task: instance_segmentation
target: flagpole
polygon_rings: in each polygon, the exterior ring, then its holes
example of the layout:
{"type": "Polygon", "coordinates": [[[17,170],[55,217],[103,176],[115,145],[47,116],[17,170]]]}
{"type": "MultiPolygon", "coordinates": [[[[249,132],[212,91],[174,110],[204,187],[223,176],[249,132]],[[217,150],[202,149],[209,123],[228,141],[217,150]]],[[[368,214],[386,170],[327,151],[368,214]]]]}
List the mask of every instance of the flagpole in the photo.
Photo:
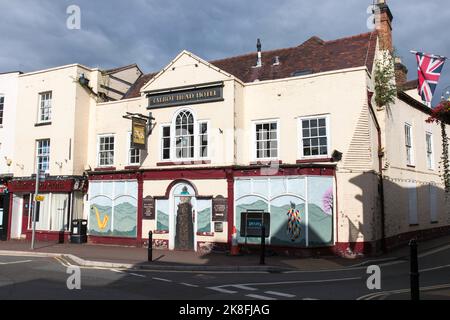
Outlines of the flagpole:
{"type": "MultiPolygon", "coordinates": [[[[426,55],[430,57],[435,58],[447,60],[448,58],[444,56],[437,55],[431,54],[425,54],[424,52],[424,55],[426,55]]],[[[418,54],[419,53],[418,51],[410,50],[410,53],[414,54],[418,54]]]]}

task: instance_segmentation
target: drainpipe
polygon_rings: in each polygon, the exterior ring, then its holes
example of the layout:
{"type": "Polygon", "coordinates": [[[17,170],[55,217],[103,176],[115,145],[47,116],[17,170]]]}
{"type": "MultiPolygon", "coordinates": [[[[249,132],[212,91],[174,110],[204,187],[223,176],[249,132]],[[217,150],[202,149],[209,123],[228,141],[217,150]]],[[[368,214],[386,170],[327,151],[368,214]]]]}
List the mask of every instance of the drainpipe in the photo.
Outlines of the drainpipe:
{"type": "Polygon", "coordinates": [[[368,103],[369,109],[374,119],[375,125],[377,130],[378,142],[378,156],[379,176],[378,174],[379,180],[379,191],[381,207],[381,249],[384,254],[387,250],[386,249],[385,221],[385,207],[384,190],[383,169],[383,165],[382,161],[384,153],[383,153],[381,133],[381,128],[372,105],[371,100],[373,96],[373,92],[368,91],[368,103]]]}

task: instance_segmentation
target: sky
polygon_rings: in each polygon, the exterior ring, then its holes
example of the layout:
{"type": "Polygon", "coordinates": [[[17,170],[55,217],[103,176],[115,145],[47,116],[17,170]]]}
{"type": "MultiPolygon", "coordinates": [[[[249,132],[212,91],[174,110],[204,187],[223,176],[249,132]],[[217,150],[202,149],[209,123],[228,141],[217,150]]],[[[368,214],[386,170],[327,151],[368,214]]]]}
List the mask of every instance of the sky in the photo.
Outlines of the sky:
{"type": "MultiPolygon", "coordinates": [[[[158,71],[167,64],[184,48],[206,60],[211,60],[256,51],[256,38],[261,38],[263,50],[296,46],[315,35],[327,41],[369,31],[367,25],[368,17],[367,8],[373,0],[288,0],[266,1],[234,0],[94,0],[22,0],[18,1],[0,0],[0,42],[1,46],[0,61],[0,72],[17,71],[27,72],[62,65],[76,63],[106,69],[134,63],[138,64],[145,73],[158,71]],[[66,9],[71,5],[77,5],[81,12],[80,29],[67,29],[67,21],[70,17],[66,9]]],[[[408,51],[417,50],[450,57],[450,29],[447,25],[450,17],[450,7],[447,0],[387,0],[394,17],[393,27],[395,49],[409,69],[409,79],[417,78],[415,57],[408,51]]],[[[435,103],[439,100],[444,88],[450,85],[450,61],[446,62],[440,83],[435,94],[435,103]]]]}

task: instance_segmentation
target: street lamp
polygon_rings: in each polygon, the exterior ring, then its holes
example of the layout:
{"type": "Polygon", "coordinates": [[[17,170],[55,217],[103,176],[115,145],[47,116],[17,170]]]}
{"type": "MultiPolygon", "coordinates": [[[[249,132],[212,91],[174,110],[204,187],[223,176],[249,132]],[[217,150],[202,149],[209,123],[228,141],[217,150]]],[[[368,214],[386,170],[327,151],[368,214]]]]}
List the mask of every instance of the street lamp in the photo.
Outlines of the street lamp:
{"type": "Polygon", "coordinates": [[[34,250],[35,244],[36,221],[36,215],[38,208],[39,201],[42,201],[42,199],[38,199],[39,188],[39,184],[40,180],[44,181],[45,177],[45,171],[43,170],[39,170],[39,163],[37,166],[35,185],[35,189],[34,200],[33,202],[34,206],[32,212],[32,235],[31,250],[34,250]]]}

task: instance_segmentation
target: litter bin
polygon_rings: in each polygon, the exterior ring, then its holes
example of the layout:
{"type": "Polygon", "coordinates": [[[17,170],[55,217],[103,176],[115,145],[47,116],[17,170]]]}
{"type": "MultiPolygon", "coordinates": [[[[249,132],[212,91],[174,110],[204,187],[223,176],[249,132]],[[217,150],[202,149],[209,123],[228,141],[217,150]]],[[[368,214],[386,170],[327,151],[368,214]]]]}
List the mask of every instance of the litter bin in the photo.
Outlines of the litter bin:
{"type": "Polygon", "coordinates": [[[78,244],[87,243],[87,220],[79,219],[72,221],[72,225],[70,238],[70,242],[78,244]]]}

